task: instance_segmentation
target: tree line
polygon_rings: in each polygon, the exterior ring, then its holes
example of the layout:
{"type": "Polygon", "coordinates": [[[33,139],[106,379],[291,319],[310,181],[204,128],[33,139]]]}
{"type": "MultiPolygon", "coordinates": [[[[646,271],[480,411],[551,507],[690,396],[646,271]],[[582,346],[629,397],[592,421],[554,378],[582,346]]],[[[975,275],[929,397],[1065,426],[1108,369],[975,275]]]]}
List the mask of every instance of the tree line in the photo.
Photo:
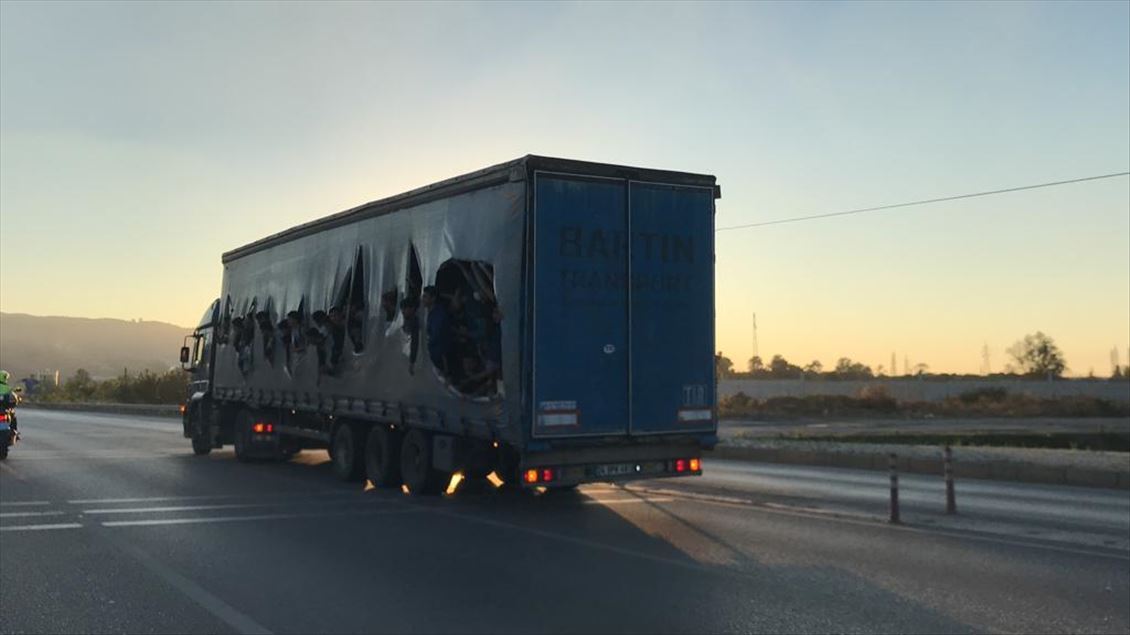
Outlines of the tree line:
{"type": "MultiPolygon", "coordinates": [[[[734,368],[733,362],[720,351],[715,355],[716,371],[718,378],[789,379],[813,378],[840,380],[865,380],[885,375],[883,367],[879,365],[876,369],[847,357],[840,357],[833,368],[826,369],[818,359],[802,366],[791,363],[781,355],[774,355],[767,364],[760,356],[754,356],[748,362],[746,372],[741,372],[734,368]]],[[[990,375],[995,377],[1028,378],[1058,378],[1063,376],[1067,368],[1063,353],[1051,337],[1040,331],[1026,336],[1012,345],[1007,351],[1012,361],[1003,372],[990,375]]],[[[906,370],[903,376],[930,377],[982,377],[979,375],[962,375],[930,373],[928,364],[918,364],[906,370]]],[[[1111,378],[1116,379],[1130,377],[1130,372],[1121,367],[1114,367],[1111,378]]]]}
{"type": "Polygon", "coordinates": [[[120,376],[100,381],[93,378],[88,371],[80,368],[69,378],[57,385],[50,382],[41,382],[29,387],[29,396],[38,402],[97,402],[151,404],[178,404],[185,399],[188,375],[180,369],[173,369],[157,374],[147,370],[132,374],[125,368],[120,376]]]}

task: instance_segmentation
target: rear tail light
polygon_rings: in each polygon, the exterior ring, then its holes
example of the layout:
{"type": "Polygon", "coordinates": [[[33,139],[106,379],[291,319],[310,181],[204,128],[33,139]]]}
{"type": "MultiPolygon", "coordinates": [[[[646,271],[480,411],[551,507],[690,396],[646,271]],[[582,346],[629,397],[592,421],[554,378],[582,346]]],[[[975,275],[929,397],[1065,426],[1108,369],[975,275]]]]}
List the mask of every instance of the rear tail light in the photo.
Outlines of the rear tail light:
{"type": "Polygon", "coordinates": [[[0,422],[7,422],[9,418],[7,414],[8,413],[0,413],[0,422]]]}
{"type": "Polygon", "coordinates": [[[274,427],[273,423],[261,422],[253,423],[252,430],[255,433],[274,433],[274,427]]]}
{"type": "Polygon", "coordinates": [[[556,478],[557,474],[555,470],[551,468],[534,468],[525,470],[523,477],[524,482],[528,484],[546,483],[553,482],[556,478]]]}
{"type": "Polygon", "coordinates": [[[691,458],[680,458],[672,460],[668,465],[669,471],[677,473],[697,473],[701,472],[701,459],[696,456],[691,458]]]}

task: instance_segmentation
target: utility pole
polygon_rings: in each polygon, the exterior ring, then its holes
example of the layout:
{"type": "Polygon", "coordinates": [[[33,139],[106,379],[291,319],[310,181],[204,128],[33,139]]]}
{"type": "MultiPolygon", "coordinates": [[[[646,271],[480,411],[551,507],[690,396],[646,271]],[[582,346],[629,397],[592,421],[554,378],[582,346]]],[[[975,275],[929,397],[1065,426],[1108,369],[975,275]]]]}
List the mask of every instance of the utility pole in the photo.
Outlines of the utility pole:
{"type": "Polygon", "coordinates": [[[756,313],[752,312],[751,337],[752,349],[751,358],[759,356],[756,313]]]}
{"type": "Polygon", "coordinates": [[[892,351],[890,359],[890,373],[891,377],[897,376],[897,367],[896,365],[897,361],[895,352],[892,351]]]}
{"type": "Polygon", "coordinates": [[[982,353],[981,375],[987,376],[991,374],[990,352],[987,342],[983,345],[982,353]]]}

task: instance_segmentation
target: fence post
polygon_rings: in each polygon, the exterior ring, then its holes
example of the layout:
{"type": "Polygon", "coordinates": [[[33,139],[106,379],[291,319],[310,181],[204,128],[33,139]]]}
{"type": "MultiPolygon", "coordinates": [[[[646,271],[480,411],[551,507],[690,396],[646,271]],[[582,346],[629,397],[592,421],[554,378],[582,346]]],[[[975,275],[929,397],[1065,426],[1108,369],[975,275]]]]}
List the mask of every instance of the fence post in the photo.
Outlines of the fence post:
{"type": "Polygon", "coordinates": [[[951,446],[947,444],[944,448],[944,478],[945,484],[946,506],[945,513],[952,515],[957,513],[956,508],[953,474],[952,463],[952,451],[951,446]]]}
{"type": "Polygon", "coordinates": [[[889,453],[890,492],[889,523],[896,524],[900,523],[898,491],[897,457],[895,453],[889,453]]]}

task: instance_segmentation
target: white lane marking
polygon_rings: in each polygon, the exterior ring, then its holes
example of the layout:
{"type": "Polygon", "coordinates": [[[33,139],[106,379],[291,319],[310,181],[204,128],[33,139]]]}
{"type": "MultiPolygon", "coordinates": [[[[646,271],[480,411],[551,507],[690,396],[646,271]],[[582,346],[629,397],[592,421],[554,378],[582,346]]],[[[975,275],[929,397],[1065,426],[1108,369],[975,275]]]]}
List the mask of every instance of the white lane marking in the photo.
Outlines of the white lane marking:
{"type": "Polygon", "coordinates": [[[583,501],[583,504],[594,504],[609,505],[630,504],[669,502],[676,500],[673,498],[649,498],[645,499],[635,498],[629,499],[591,499],[583,501]]]}
{"type": "Polygon", "coordinates": [[[61,511],[48,511],[46,512],[0,512],[0,519],[5,518],[30,517],[55,516],[63,515],[65,513],[61,511]]]}
{"type": "Polygon", "coordinates": [[[744,504],[694,497],[685,497],[686,502],[741,508],[767,513],[824,520],[890,530],[909,532],[927,536],[935,535],[958,539],[966,539],[1012,546],[1029,548],[1081,555],[1130,561],[1130,554],[1061,546],[1029,541],[954,531],[937,528],[902,525],[889,525],[878,516],[850,515],[834,511],[815,510],[770,503],[756,503],[744,504]]]}
{"type": "MultiPolygon", "coordinates": [[[[290,501],[278,501],[266,503],[252,503],[174,506],[135,508],[114,508],[84,509],[81,513],[92,515],[125,514],[160,513],[190,511],[276,507],[290,504],[290,501]]],[[[301,504],[305,506],[318,506],[350,504],[350,501],[311,501],[301,504]]],[[[393,503],[397,501],[367,500],[359,499],[356,503],[365,505],[393,503]]]]}
{"type": "Polygon", "coordinates": [[[11,507],[34,506],[43,506],[52,504],[48,501],[15,501],[11,502],[0,502],[0,507],[11,507]]]}
{"type": "MultiPolygon", "coordinates": [[[[67,459],[78,459],[94,461],[139,460],[163,460],[169,457],[183,456],[185,452],[178,449],[169,449],[161,450],[157,449],[151,452],[134,452],[108,451],[103,453],[95,451],[81,452],[59,452],[37,451],[31,454],[21,456],[21,462],[28,461],[55,461],[67,459]]],[[[7,467],[3,463],[0,466],[7,467]]]]}
{"type": "Polygon", "coordinates": [[[250,617],[228,604],[199,585],[167,566],[136,546],[114,538],[107,534],[107,538],[121,549],[131,555],[152,572],[217,618],[232,627],[236,632],[258,635],[271,635],[270,631],[250,617]]]}
{"type": "MultiPolygon", "coordinates": [[[[132,514],[173,512],[229,509],[252,508],[272,506],[272,504],[261,504],[231,504],[157,507],[137,508],[121,508],[87,509],[82,510],[83,514],[95,515],[116,514],[132,514]]],[[[277,506],[283,503],[276,503],[277,506]]]]}
{"type": "Polygon", "coordinates": [[[216,495],[212,496],[177,496],[155,497],[126,498],[104,499],[78,499],[66,500],[70,504],[106,504],[129,503],[156,502],[163,501],[186,500],[218,499],[231,498],[236,498],[236,496],[224,495],[216,495]]]}
{"type": "Polygon", "coordinates": [[[63,523],[59,524],[22,525],[8,526],[0,526],[0,532],[13,531],[33,531],[44,530],[75,529],[84,527],[79,523],[63,523]]]}
{"type": "MultiPolygon", "coordinates": [[[[70,504],[114,504],[137,503],[172,501],[212,500],[257,498],[253,495],[224,495],[165,496],[153,497],[119,498],[87,499],[73,499],[65,501],[70,504]]],[[[264,494],[258,497],[259,499],[266,498],[285,500],[315,499],[323,499],[337,497],[350,497],[357,496],[358,491],[342,492],[335,491],[322,493],[316,492],[308,494],[264,494]]]]}
{"type": "Polygon", "coordinates": [[[167,525],[219,523],[312,518],[323,518],[327,516],[353,516],[398,514],[415,513],[416,509],[399,509],[397,510],[376,510],[322,514],[273,514],[215,517],[206,517],[146,520],[128,521],[108,521],[100,523],[104,527],[156,526],[167,525]]]}

